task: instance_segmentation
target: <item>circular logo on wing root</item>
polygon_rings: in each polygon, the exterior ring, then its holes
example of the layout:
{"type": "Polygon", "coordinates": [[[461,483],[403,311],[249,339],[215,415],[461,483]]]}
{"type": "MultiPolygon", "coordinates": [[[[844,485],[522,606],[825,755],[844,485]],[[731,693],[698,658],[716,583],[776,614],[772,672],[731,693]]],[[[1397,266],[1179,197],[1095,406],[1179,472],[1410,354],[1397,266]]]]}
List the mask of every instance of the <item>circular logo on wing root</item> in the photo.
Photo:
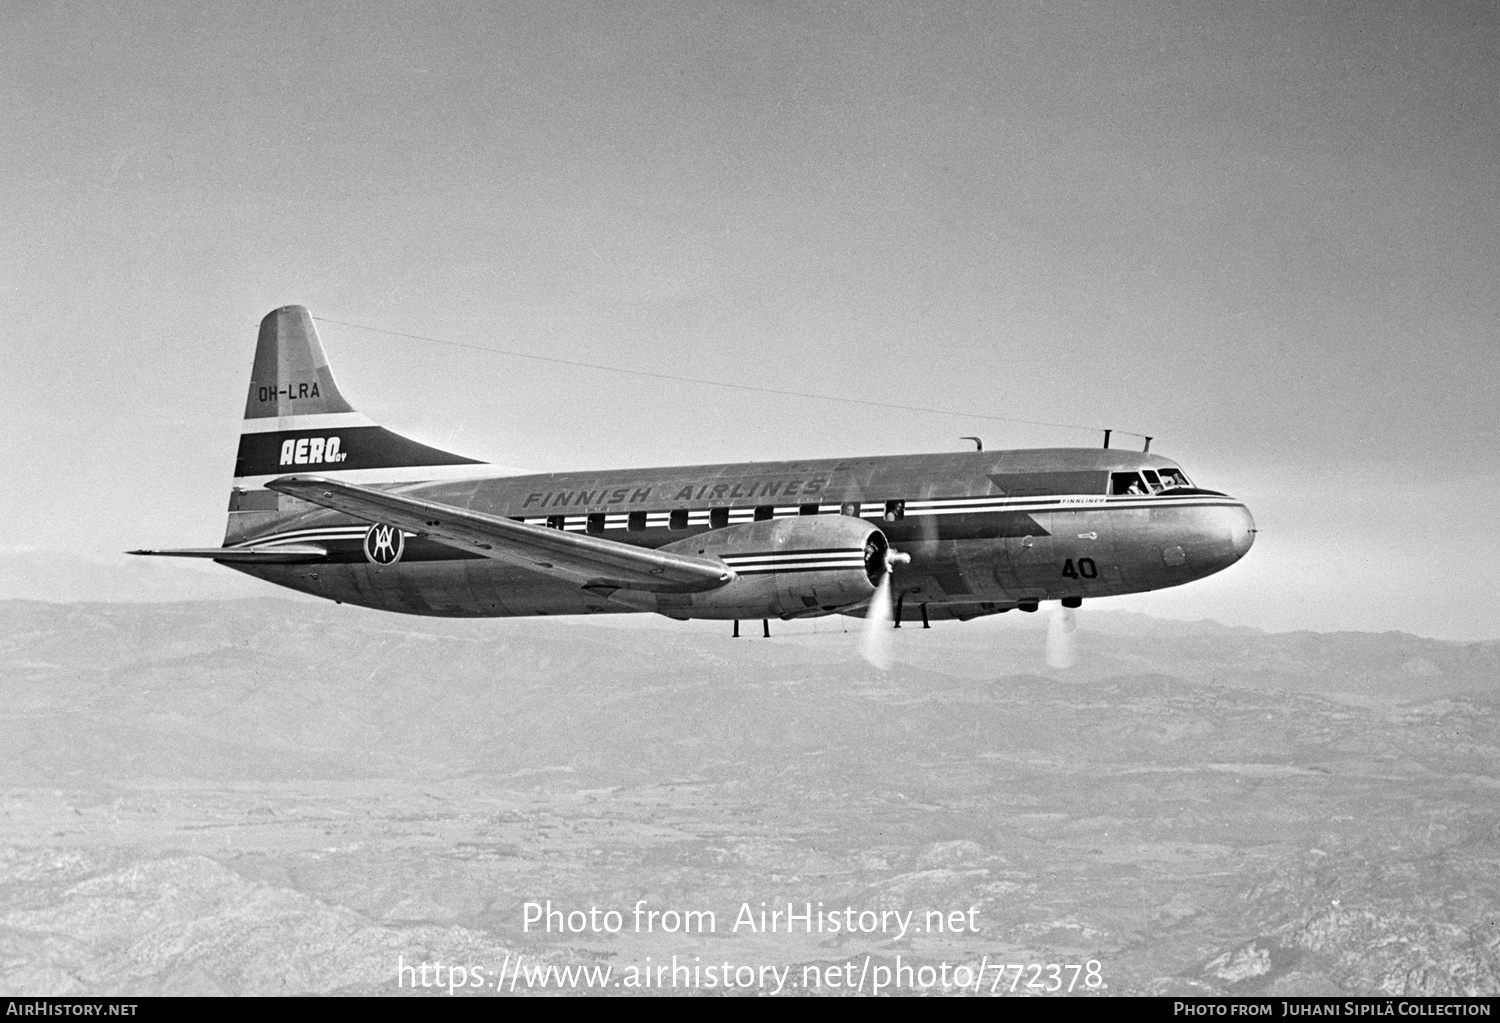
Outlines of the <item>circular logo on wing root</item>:
{"type": "Polygon", "coordinates": [[[377,523],[367,531],[363,544],[364,554],[369,562],[379,565],[390,565],[400,560],[404,550],[404,536],[399,528],[377,523]]]}

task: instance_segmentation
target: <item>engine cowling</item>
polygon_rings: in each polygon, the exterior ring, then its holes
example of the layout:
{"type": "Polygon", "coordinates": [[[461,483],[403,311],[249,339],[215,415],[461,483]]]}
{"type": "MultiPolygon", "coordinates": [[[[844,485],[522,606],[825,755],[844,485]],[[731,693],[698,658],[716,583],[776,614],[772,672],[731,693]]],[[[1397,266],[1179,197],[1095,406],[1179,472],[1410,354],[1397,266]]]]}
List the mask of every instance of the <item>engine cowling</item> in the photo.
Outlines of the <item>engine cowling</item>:
{"type": "Polygon", "coordinates": [[[656,597],[657,611],[674,617],[724,619],[786,618],[827,613],[869,601],[885,569],[888,542],[882,532],[859,518],[829,515],[774,519],[740,524],[714,530],[662,547],[663,551],[718,558],[735,571],[737,578],[719,589],[693,594],[661,594],[656,597]]]}

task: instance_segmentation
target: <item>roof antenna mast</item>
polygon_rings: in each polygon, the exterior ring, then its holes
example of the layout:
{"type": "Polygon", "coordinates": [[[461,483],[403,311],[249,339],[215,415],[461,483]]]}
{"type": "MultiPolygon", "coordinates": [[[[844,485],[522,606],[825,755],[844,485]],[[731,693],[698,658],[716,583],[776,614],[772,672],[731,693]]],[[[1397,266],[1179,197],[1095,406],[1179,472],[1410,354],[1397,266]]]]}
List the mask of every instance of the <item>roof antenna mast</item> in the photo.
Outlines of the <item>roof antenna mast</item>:
{"type": "Polygon", "coordinates": [[[982,452],[983,450],[983,444],[982,439],[976,436],[965,436],[960,438],[962,440],[970,440],[975,442],[976,446],[976,450],[982,452]]]}

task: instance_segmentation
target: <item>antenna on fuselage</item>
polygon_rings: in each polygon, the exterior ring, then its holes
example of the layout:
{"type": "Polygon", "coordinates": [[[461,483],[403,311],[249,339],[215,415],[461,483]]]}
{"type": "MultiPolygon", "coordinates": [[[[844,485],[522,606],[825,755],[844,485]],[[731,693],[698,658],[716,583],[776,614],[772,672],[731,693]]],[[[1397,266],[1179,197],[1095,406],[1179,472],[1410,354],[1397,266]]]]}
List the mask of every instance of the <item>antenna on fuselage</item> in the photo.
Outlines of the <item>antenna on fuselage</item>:
{"type": "Polygon", "coordinates": [[[1113,431],[1112,429],[1106,429],[1103,431],[1104,435],[1103,449],[1108,449],[1110,445],[1110,438],[1113,431]]]}
{"type": "Polygon", "coordinates": [[[970,440],[975,442],[976,446],[976,450],[982,452],[983,450],[983,444],[982,439],[976,436],[965,436],[960,438],[962,440],[970,440]]]}
{"type": "Polygon", "coordinates": [[[1149,453],[1150,447],[1151,442],[1153,438],[1150,436],[1146,436],[1144,439],[1143,453],[1149,453]]]}

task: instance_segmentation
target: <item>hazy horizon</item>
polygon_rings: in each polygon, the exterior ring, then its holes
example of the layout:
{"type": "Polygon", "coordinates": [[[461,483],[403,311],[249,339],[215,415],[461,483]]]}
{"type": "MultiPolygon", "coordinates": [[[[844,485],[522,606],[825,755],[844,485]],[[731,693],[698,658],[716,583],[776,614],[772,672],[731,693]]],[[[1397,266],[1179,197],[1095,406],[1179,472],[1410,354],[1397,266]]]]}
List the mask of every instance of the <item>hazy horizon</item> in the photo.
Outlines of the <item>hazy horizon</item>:
{"type": "MultiPolygon", "coordinates": [[[[47,579],[48,596],[30,595],[12,579],[0,586],[0,602],[17,601],[56,605],[141,606],[272,601],[319,607],[333,602],[243,577],[217,578],[210,565],[191,564],[184,578],[181,563],[143,562],[154,569],[132,571],[141,561],[133,558],[122,570],[95,563],[94,574],[64,579],[59,576],[47,579]]],[[[1347,634],[1376,636],[1398,634],[1444,643],[1495,645],[1500,639],[1440,637],[1404,629],[1390,630],[1271,628],[1226,621],[1206,615],[1196,617],[1138,610],[1121,601],[1094,601],[1075,619],[1082,633],[1133,633],[1144,627],[1190,632],[1195,629],[1248,629],[1272,638],[1300,633],[1324,636],[1347,634]]],[[[710,620],[679,621],[652,614],[551,615],[541,618],[466,619],[400,614],[344,604],[344,610],[361,615],[391,616],[397,621],[432,624],[450,622],[505,625],[544,621],[568,627],[597,626],[614,629],[647,629],[686,636],[729,635],[730,623],[710,620]]],[[[1036,648],[1039,653],[1055,603],[1047,601],[1036,614],[1014,613],[978,618],[965,622],[937,622],[925,638],[942,647],[944,640],[973,643],[1003,632],[1028,631],[1036,633],[1036,648]]],[[[823,618],[771,621],[772,640],[820,639],[841,633],[857,639],[863,627],[862,619],[832,614],[823,618]]],[[[897,662],[914,649],[897,641],[890,652],[897,662]]],[[[742,627],[742,637],[747,641],[761,641],[759,627],[742,627]]],[[[923,642],[921,626],[908,623],[904,628],[919,636],[914,642],[923,642]]],[[[6,552],[0,551],[0,571],[4,571],[6,552]]],[[[1081,649],[1086,659],[1089,652],[1086,638],[1081,649]]]]}

